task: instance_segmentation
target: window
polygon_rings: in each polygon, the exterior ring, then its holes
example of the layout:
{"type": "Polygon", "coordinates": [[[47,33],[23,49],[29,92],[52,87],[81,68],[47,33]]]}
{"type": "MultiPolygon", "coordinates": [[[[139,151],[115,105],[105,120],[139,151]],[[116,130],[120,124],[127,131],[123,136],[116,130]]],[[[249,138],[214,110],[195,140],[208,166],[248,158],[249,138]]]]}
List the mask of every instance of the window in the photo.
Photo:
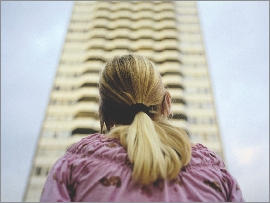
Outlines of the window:
{"type": "Polygon", "coordinates": [[[68,131],[54,131],[53,134],[53,136],[51,137],[56,138],[66,138],[70,136],[72,134],[68,131]]]}
{"type": "Polygon", "coordinates": [[[189,124],[190,123],[196,124],[198,122],[197,119],[198,118],[193,117],[189,117],[188,120],[189,124]]]}
{"type": "Polygon", "coordinates": [[[63,156],[65,154],[66,150],[64,149],[58,149],[55,151],[55,155],[59,157],[63,156]]]}
{"type": "Polygon", "coordinates": [[[50,105],[56,105],[57,101],[54,99],[53,98],[50,102],[50,105]]]}
{"type": "Polygon", "coordinates": [[[215,124],[216,123],[215,118],[209,118],[209,124],[215,124]]]}
{"type": "MultiPolygon", "coordinates": [[[[58,157],[63,156],[66,151],[64,148],[45,147],[38,149],[38,156],[44,157],[49,156],[54,157],[58,157]]],[[[45,174],[47,173],[45,168],[43,168],[43,173],[42,170],[37,167],[34,172],[34,174],[40,174],[45,173],[45,174]]],[[[68,132],[68,135],[70,135],[70,132],[68,132]]],[[[58,133],[59,136],[62,133],[58,133]]],[[[41,168],[40,166],[39,168],[41,168]]]]}
{"type": "Polygon", "coordinates": [[[72,99],[71,101],[70,99],[68,102],[68,105],[72,105],[73,103],[72,99]]]}
{"type": "Polygon", "coordinates": [[[54,89],[55,90],[59,90],[61,88],[58,86],[54,86],[53,90],[54,89]]]}
{"type": "Polygon", "coordinates": [[[36,202],[37,199],[40,199],[40,194],[41,194],[43,189],[43,185],[38,184],[36,183],[32,183],[31,185],[30,183],[29,191],[31,191],[31,194],[28,194],[27,197],[28,201],[31,202],[36,202]]]}
{"type": "Polygon", "coordinates": [[[211,93],[210,92],[209,88],[205,88],[203,89],[205,94],[211,93]]]}
{"type": "Polygon", "coordinates": [[[198,142],[202,142],[203,138],[202,140],[202,137],[200,133],[192,132],[194,133],[190,133],[190,138],[193,142],[197,143],[198,142]]]}
{"type": "Polygon", "coordinates": [[[69,121],[73,119],[73,116],[71,115],[58,115],[60,116],[52,115],[47,115],[46,120],[51,121],[69,121]]]}
{"type": "Polygon", "coordinates": [[[193,117],[189,117],[188,120],[189,123],[196,124],[213,124],[217,123],[215,122],[215,118],[209,117],[199,117],[201,118],[193,117]]]}
{"type": "Polygon", "coordinates": [[[188,94],[195,93],[196,92],[196,88],[187,87],[189,88],[185,88],[185,93],[190,93],[188,94]]]}
{"type": "Polygon", "coordinates": [[[39,167],[36,167],[35,170],[35,175],[40,176],[41,174],[41,169],[43,168],[39,167]]]}
{"type": "Polygon", "coordinates": [[[77,134],[90,134],[97,133],[97,130],[96,130],[89,128],[77,128],[72,131],[72,135],[77,134]]]}
{"type": "Polygon", "coordinates": [[[78,73],[74,73],[73,76],[74,78],[79,77],[80,77],[80,74],[78,73]]]}
{"type": "Polygon", "coordinates": [[[44,148],[39,148],[38,151],[38,156],[45,156],[46,154],[46,149],[44,148]]]}
{"type": "Polygon", "coordinates": [[[71,61],[61,60],[60,63],[62,65],[66,65],[64,64],[69,65],[78,65],[84,63],[81,61],[71,61]]]}
{"type": "Polygon", "coordinates": [[[190,102],[189,105],[189,107],[193,108],[208,109],[212,109],[213,107],[212,108],[212,103],[210,102],[197,102],[199,103],[195,102],[190,102]]]}
{"type": "Polygon", "coordinates": [[[215,133],[208,133],[207,136],[207,140],[212,141],[218,141],[218,135],[215,133]]]}
{"type": "Polygon", "coordinates": [[[57,138],[61,137],[61,130],[60,132],[58,131],[51,130],[47,130],[43,132],[42,136],[46,138],[57,138]]]}
{"type": "Polygon", "coordinates": [[[173,114],[172,118],[175,119],[180,119],[187,120],[187,116],[186,116],[182,114],[173,114]]]}
{"type": "Polygon", "coordinates": [[[66,121],[70,121],[73,120],[73,116],[69,115],[67,115],[62,118],[66,121]]]}
{"type": "Polygon", "coordinates": [[[188,87],[190,88],[185,88],[185,93],[192,94],[206,94],[210,93],[210,92],[209,88],[205,88],[193,87],[188,87]]]}
{"type": "Polygon", "coordinates": [[[54,133],[53,131],[47,131],[47,130],[43,132],[42,137],[47,138],[53,137],[54,133]]]}
{"type": "Polygon", "coordinates": [[[51,168],[47,167],[45,173],[46,177],[49,173],[50,169],[51,168]]]}
{"type": "Polygon", "coordinates": [[[172,98],[172,102],[175,103],[181,103],[185,105],[186,103],[184,99],[180,98],[172,98]]]}
{"type": "Polygon", "coordinates": [[[61,73],[57,73],[57,77],[61,78],[62,76],[63,78],[63,74],[61,73]]]}
{"type": "Polygon", "coordinates": [[[71,100],[60,100],[52,99],[50,102],[51,105],[71,105],[75,104],[75,101],[71,100]]]}
{"type": "Polygon", "coordinates": [[[86,102],[93,101],[98,103],[99,102],[99,98],[93,97],[84,96],[77,101],[78,102],[86,102]]]}
{"type": "Polygon", "coordinates": [[[98,87],[99,84],[94,82],[87,82],[83,84],[82,83],[81,88],[84,87],[98,87]]]}
{"type": "Polygon", "coordinates": [[[213,107],[211,102],[205,102],[207,103],[202,103],[202,108],[208,109],[212,109],[213,107]]]}
{"type": "Polygon", "coordinates": [[[71,133],[72,132],[67,131],[63,131],[59,133],[61,137],[61,138],[65,138],[70,137],[71,133]]]}

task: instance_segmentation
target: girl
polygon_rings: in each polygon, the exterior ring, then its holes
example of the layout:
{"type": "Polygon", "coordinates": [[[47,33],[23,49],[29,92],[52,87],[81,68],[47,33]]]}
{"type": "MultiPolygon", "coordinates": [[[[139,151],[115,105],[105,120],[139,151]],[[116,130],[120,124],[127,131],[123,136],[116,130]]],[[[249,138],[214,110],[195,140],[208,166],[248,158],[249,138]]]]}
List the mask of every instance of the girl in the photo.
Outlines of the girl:
{"type": "Polygon", "coordinates": [[[201,144],[195,144],[191,143],[188,136],[181,128],[173,126],[167,121],[171,108],[171,98],[169,93],[164,87],[160,74],[151,61],[139,55],[130,54],[122,56],[117,56],[108,61],[101,75],[99,83],[100,101],[99,113],[101,126],[101,133],[90,135],[69,148],[66,154],[55,163],[49,174],[40,200],[54,202],[60,201],[93,202],[100,201],[104,202],[119,201],[130,202],[149,201],[198,202],[202,201],[211,202],[244,201],[241,191],[237,182],[225,168],[224,163],[219,156],[201,144]],[[107,134],[102,134],[105,128],[107,134]]]}

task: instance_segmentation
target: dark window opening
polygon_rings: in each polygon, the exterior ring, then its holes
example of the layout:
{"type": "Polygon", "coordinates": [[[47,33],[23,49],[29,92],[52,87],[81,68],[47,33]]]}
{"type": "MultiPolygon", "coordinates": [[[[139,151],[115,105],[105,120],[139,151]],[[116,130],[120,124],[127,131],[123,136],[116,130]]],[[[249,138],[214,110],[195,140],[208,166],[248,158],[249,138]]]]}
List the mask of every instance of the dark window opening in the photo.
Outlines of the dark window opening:
{"type": "Polygon", "coordinates": [[[98,132],[99,131],[89,128],[76,128],[76,129],[72,131],[72,135],[77,134],[93,134],[98,132]]]}
{"type": "Polygon", "coordinates": [[[80,88],[85,87],[98,87],[98,83],[84,83],[83,86],[82,84],[80,88]]]}
{"type": "Polygon", "coordinates": [[[190,138],[190,132],[186,129],[182,129],[185,131],[189,138],[190,138]]]}
{"type": "Polygon", "coordinates": [[[161,22],[167,20],[172,20],[174,23],[175,18],[169,17],[164,16],[163,18],[159,19],[154,19],[150,17],[143,17],[136,19],[134,19],[130,17],[124,17],[120,16],[122,17],[113,18],[106,16],[98,15],[94,18],[97,19],[105,19],[109,21],[124,20],[129,20],[134,22],[134,21],[136,22],[141,21],[148,20],[156,22],[161,22]]]}
{"type": "Polygon", "coordinates": [[[35,173],[36,175],[40,175],[41,173],[41,167],[36,167],[35,173]]]}
{"type": "Polygon", "coordinates": [[[90,47],[86,50],[95,50],[100,51],[98,50],[105,51],[122,50],[128,51],[129,52],[133,52],[141,50],[146,50],[158,52],[175,51],[179,51],[178,48],[170,48],[170,47],[162,49],[158,50],[160,49],[154,49],[150,48],[147,46],[134,49],[130,49],[129,47],[119,46],[115,48],[111,49],[105,47],[99,46],[93,46],[91,47],[90,47]]]}
{"type": "Polygon", "coordinates": [[[167,84],[166,87],[171,88],[179,88],[184,89],[182,85],[178,84],[167,84]]]}
{"type": "Polygon", "coordinates": [[[50,168],[47,168],[45,173],[47,177],[48,173],[49,175],[50,168]]]}
{"type": "Polygon", "coordinates": [[[77,118],[98,118],[98,115],[96,113],[92,112],[81,112],[77,113],[78,114],[74,117],[77,118]]]}
{"type": "Polygon", "coordinates": [[[86,61],[86,62],[91,61],[89,62],[93,61],[97,61],[106,62],[104,59],[98,58],[88,58],[86,61]]]}
{"type": "Polygon", "coordinates": [[[173,97],[172,102],[175,103],[181,103],[185,105],[186,104],[185,100],[181,99],[182,98],[178,98],[174,99],[173,97]]]}
{"type": "Polygon", "coordinates": [[[182,63],[180,60],[176,59],[166,59],[163,61],[156,62],[153,60],[149,58],[149,59],[153,61],[157,64],[161,64],[166,62],[175,63],[175,62],[179,64],[183,64],[182,63]]]}
{"type": "Polygon", "coordinates": [[[161,76],[170,75],[179,75],[183,77],[183,74],[178,71],[170,71],[162,73],[161,72],[161,76]]]}
{"type": "Polygon", "coordinates": [[[81,98],[77,101],[80,102],[88,102],[92,101],[93,102],[97,102],[98,103],[99,102],[99,98],[93,97],[88,97],[86,96],[81,98]]]}
{"type": "Polygon", "coordinates": [[[187,117],[185,115],[181,114],[174,114],[172,118],[174,119],[181,120],[182,119],[187,121],[187,117]]]}
{"type": "Polygon", "coordinates": [[[107,7],[105,7],[102,5],[96,8],[100,11],[116,12],[121,10],[122,11],[137,12],[135,13],[146,12],[151,12],[156,13],[167,12],[171,12],[174,10],[171,8],[167,8],[157,11],[153,10],[149,8],[142,8],[139,10],[134,10],[129,8],[121,7],[116,9],[112,9],[107,7]]]}
{"type": "Polygon", "coordinates": [[[83,74],[86,74],[91,73],[89,74],[96,73],[100,73],[100,70],[85,70],[87,71],[83,72],[83,74]]]}
{"type": "MultiPolygon", "coordinates": [[[[142,36],[138,38],[130,38],[130,36],[117,36],[113,38],[108,38],[104,35],[101,35],[97,34],[99,35],[95,35],[92,37],[87,39],[101,39],[112,40],[117,38],[118,39],[128,39],[132,41],[136,41],[142,39],[147,39],[160,42],[160,41],[165,40],[177,40],[177,38],[176,37],[164,36],[163,38],[159,39],[154,39],[153,36],[142,36]]],[[[110,29],[100,25],[98,26],[93,27],[96,28],[100,28],[108,30],[115,30],[124,28],[129,29],[128,27],[119,27],[115,29],[110,29]]],[[[176,29],[170,28],[163,28],[165,29],[168,31],[176,32],[176,29]]],[[[161,30],[157,30],[157,31],[161,31],[164,29],[162,28],[161,30]]],[[[144,29],[141,26],[140,30],[144,29]]],[[[143,27],[146,28],[148,27],[143,27]]],[[[135,28],[134,30],[136,30],[135,28]]]]}

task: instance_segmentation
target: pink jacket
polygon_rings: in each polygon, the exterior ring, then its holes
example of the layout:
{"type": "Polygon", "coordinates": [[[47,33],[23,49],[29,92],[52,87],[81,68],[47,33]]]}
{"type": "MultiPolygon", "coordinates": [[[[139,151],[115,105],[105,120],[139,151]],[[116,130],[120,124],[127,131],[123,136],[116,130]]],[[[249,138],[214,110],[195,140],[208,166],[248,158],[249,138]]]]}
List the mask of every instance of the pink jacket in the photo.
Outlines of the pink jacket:
{"type": "Polygon", "coordinates": [[[239,185],[235,179],[225,168],[224,162],[214,153],[201,144],[196,144],[192,149],[192,157],[190,163],[180,171],[176,179],[171,181],[165,180],[158,180],[150,185],[146,186],[133,182],[131,178],[132,168],[126,151],[117,139],[109,139],[101,134],[93,134],[83,139],[70,147],[66,154],[57,161],[52,168],[49,173],[42,193],[40,201],[45,202],[71,201],[80,202],[95,202],[99,201],[106,202],[116,201],[129,202],[133,201],[140,202],[146,202],[150,201],[159,202],[167,202],[171,201],[176,202],[198,202],[202,201],[211,202],[228,202],[226,201],[240,202],[244,201],[239,185]]]}

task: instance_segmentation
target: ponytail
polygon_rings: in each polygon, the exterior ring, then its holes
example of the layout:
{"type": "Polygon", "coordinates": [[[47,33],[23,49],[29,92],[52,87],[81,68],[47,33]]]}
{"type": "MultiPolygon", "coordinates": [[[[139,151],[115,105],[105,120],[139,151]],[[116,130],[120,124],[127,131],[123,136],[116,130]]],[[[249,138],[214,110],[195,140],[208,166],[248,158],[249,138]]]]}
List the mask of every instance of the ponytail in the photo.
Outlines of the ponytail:
{"type": "Polygon", "coordinates": [[[174,179],[179,173],[181,168],[188,163],[191,157],[191,149],[188,137],[184,131],[179,128],[172,126],[164,120],[165,121],[153,121],[146,113],[140,112],[135,115],[133,122],[129,125],[119,126],[112,129],[107,136],[110,137],[119,138],[121,143],[127,150],[128,156],[133,166],[132,178],[135,181],[146,185],[156,181],[158,179],[174,179]]]}

